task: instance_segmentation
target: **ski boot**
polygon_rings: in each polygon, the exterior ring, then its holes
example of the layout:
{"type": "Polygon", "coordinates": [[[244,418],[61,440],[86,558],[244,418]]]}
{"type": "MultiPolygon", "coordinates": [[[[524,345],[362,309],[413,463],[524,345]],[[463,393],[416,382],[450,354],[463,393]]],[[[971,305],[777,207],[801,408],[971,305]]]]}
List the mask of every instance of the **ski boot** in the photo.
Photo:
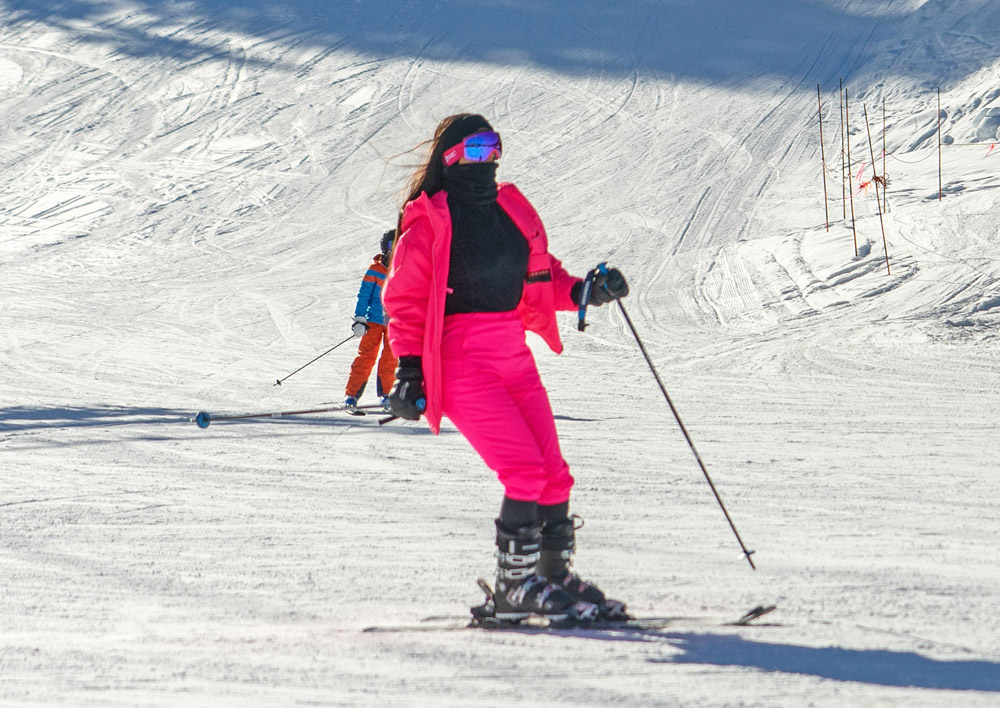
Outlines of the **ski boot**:
{"type": "Polygon", "coordinates": [[[346,396],[344,403],[344,411],[352,415],[364,415],[364,412],[358,409],[358,399],[353,396],[346,396]]]}
{"type": "Polygon", "coordinates": [[[573,596],[559,585],[550,582],[536,573],[541,535],[541,523],[509,530],[497,518],[496,523],[497,534],[498,560],[495,591],[490,592],[487,584],[481,583],[487,593],[487,602],[472,609],[474,619],[484,624],[517,623],[533,615],[542,617],[553,623],[577,623],[595,621],[598,615],[598,606],[573,596]]]}
{"type": "Polygon", "coordinates": [[[571,562],[575,547],[575,530],[583,525],[582,519],[575,514],[570,517],[546,524],[542,533],[538,572],[563,589],[575,600],[591,604],[598,608],[598,619],[604,621],[619,621],[631,618],[623,602],[608,598],[596,585],[581,578],[571,570],[571,562]],[[579,527],[574,522],[580,521],[579,527]]]}
{"type": "Polygon", "coordinates": [[[384,395],[380,397],[380,404],[384,412],[391,412],[391,407],[389,397],[389,395],[384,395]]]}

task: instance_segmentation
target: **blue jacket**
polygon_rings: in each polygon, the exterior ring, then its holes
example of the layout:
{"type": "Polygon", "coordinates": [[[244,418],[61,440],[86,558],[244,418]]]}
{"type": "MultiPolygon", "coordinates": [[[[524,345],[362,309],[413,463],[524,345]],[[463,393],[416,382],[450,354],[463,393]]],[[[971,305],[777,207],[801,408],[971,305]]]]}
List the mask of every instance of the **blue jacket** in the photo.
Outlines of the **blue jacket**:
{"type": "Polygon", "coordinates": [[[363,278],[358,295],[355,316],[365,316],[369,323],[384,325],[387,321],[387,317],[383,309],[381,295],[383,285],[389,270],[382,263],[382,255],[377,253],[363,278]]]}

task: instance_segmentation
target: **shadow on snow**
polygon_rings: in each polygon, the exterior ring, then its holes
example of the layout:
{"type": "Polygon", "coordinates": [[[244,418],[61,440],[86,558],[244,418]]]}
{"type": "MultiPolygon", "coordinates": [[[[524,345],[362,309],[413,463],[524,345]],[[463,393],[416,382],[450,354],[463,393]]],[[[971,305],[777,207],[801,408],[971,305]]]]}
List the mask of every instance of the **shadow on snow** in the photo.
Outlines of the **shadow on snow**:
{"type": "MultiPolygon", "coordinates": [[[[892,2],[853,4],[866,9],[864,15],[844,9],[845,2],[833,0],[747,0],[737,3],[727,0],[636,0],[612,4],[604,0],[578,0],[569,6],[562,0],[456,0],[434,3],[414,3],[402,0],[203,0],[175,3],[134,0],[119,9],[107,0],[8,0],[0,3],[7,15],[8,41],[16,41],[16,27],[40,23],[109,47],[108,55],[171,57],[193,61],[230,58],[232,34],[263,39],[301,50],[341,49],[380,59],[401,58],[540,66],[566,73],[650,73],[704,81],[739,84],[763,75],[786,80],[807,73],[812,81],[846,79],[876,63],[899,73],[940,85],[972,73],[995,59],[992,40],[977,37],[978,28],[996,26],[1000,10],[978,0],[929,0],[915,10],[895,8],[892,2]],[[942,31],[947,24],[947,34],[940,37],[950,53],[946,67],[907,44],[907,38],[942,31]],[[892,62],[906,51],[906,60],[892,62]]],[[[251,57],[250,63],[268,64],[251,57]]]]}
{"type": "MultiPolygon", "coordinates": [[[[184,423],[197,430],[194,419],[197,412],[163,408],[147,407],[126,408],[120,407],[9,407],[0,409],[0,433],[60,429],[91,428],[107,428],[123,426],[158,425],[184,423]]],[[[349,416],[337,410],[322,414],[273,416],[265,411],[255,418],[213,421],[206,433],[221,426],[274,424],[318,426],[340,425],[373,427],[394,430],[408,434],[432,434],[422,425],[418,428],[395,423],[385,426],[379,426],[377,421],[383,416],[371,415],[361,417],[349,416]]],[[[450,431],[442,430],[442,434],[450,431]]]]}
{"type": "Polygon", "coordinates": [[[966,690],[1000,692],[1000,664],[991,661],[973,660],[942,661],[925,657],[915,653],[884,650],[860,650],[831,647],[820,648],[753,641],[737,636],[702,634],[661,634],[681,651],[674,657],[649,659],[655,663],[698,664],[745,667],[765,671],[807,675],[836,680],[887,686],[950,690],[966,690]]]}
{"type": "Polygon", "coordinates": [[[192,418],[194,414],[163,408],[76,407],[38,407],[15,406],[6,408],[0,408],[0,431],[17,431],[59,428],[108,427],[125,425],[156,424],[186,422],[192,418]]]}

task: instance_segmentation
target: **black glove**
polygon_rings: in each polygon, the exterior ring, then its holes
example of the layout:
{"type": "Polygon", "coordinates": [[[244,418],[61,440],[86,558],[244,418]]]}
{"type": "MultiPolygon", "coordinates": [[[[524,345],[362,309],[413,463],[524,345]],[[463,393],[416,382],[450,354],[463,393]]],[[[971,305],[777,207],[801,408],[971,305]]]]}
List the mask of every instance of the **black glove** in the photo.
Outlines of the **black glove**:
{"type": "Polygon", "coordinates": [[[396,381],[389,398],[391,413],[407,420],[418,420],[426,408],[426,398],[423,386],[423,376],[420,356],[404,356],[399,358],[399,363],[396,373],[396,381]]]}
{"type": "Polygon", "coordinates": [[[621,272],[615,268],[610,268],[607,273],[598,273],[593,280],[589,301],[591,305],[600,306],[628,295],[629,288],[621,272]]]}

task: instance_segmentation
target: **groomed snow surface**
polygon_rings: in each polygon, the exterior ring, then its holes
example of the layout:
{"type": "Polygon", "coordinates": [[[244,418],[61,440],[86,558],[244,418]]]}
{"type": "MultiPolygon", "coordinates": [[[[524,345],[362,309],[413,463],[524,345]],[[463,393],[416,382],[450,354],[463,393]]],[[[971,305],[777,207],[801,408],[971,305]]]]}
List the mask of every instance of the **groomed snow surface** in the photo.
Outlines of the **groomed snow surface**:
{"type": "Polygon", "coordinates": [[[364,0],[0,0],[0,706],[686,707],[996,706],[1000,701],[1000,429],[1000,225],[997,132],[1000,127],[1000,8],[994,0],[574,0],[364,0]],[[593,310],[585,334],[566,313],[561,357],[530,336],[576,481],[572,510],[585,518],[575,567],[640,614],[691,616],[660,632],[573,636],[453,632],[362,633],[363,627],[460,614],[481,599],[474,578],[490,575],[500,486],[457,431],[332,413],[193,425],[191,417],[316,408],[341,400],[354,345],[343,346],[276,386],[278,380],[348,335],[359,280],[396,212],[402,187],[439,119],[458,111],[483,112],[505,137],[500,178],[517,182],[543,215],[554,251],[577,275],[604,260],[624,271],[633,290],[624,303],[759,569],[751,571],[619,310],[593,310]],[[780,606],[759,628],[714,626],[763,601],[780,606]],[[850,188],[843,183],[841,80],[849,101],[850,188]],[[888,176],[887,208],[877,210],[873,175],[888,176]],[[822,87],[824,141],[819,140],[817,85],[822,87]]]}

